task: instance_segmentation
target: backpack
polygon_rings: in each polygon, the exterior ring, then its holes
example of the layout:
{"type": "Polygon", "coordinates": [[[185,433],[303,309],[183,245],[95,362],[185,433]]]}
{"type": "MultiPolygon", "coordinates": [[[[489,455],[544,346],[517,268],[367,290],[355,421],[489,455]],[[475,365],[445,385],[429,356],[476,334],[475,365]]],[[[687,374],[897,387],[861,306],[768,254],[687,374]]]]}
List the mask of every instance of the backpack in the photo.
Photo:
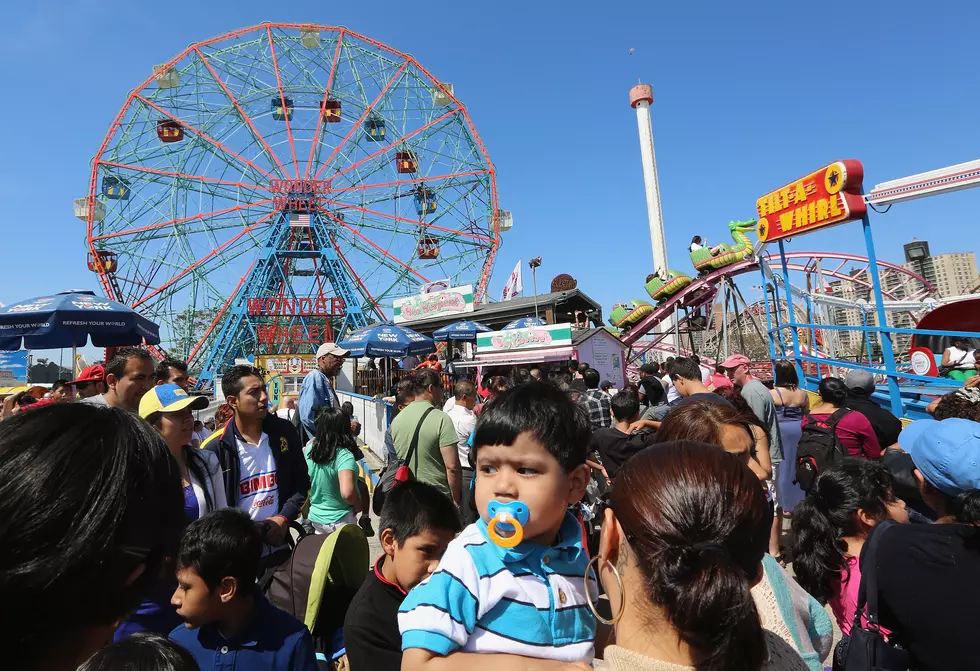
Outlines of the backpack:
{"type": "Polygon", "coordinates": [[[836,426],[851,410],[841,407],[831,415],[824,424],[820,422],[812,416],[808,415],[797,449],[794,484],[798,484],[804,492],[810,492],[818,475],[843,459],[846,455],[836,433],[836,426]]]}
{"type": "Polygon", "coordinates": [[[408,466],[414,457],[414,471],[418,470],[418,459],[417,448],[421,429],[427,417],[435,408],[431,407],[424,411],[415,430],[409,449],[404,459],[394,459],[390,461],[380,475],[378,484],[375,488],[372,508],[376,514],[380,514],[386,494],[397,484],[414,480],[413,469],[408,466]]]}
{"type": "Polygon", "coordinates": [[[343,642],[343,624],[349,604],[370,570],[371,562],[369,546],[362,530],[357,525],[347,524],[328,535],[312,534],[303,536],[296,542],[287,561],[278,567],[269,578],[266,590],[269,601],[278,608],[285,611],[304,623],[313,636],[319,670],[331,670],[337,668],[344,653],[343,642]]]}

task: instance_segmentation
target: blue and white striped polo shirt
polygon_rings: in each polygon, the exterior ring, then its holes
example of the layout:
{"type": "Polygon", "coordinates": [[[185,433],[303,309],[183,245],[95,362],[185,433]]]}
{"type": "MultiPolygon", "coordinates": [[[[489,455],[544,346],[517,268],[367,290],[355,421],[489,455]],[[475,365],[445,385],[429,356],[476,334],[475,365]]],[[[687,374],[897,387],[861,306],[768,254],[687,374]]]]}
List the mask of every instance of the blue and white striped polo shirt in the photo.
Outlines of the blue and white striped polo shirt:
{"type": "Polygon", "coordinates": [[[435,572],[411,591],[401,605],[398,617],[403,649],[421,648],[443,656],[456,651],[512,654],[570,662],[592,662],[596,620],[587,606],[585,589],[589,589],[594,601],[598,592],[594,577],[583,580],[589,556],[584,548],[581,525],[573,515],[566,514],[555,546],[545,546],[527,542],[510,549],[500,548],[487,539],[487,525],[482,519],[468,526],[448,547],[435,572]]]}

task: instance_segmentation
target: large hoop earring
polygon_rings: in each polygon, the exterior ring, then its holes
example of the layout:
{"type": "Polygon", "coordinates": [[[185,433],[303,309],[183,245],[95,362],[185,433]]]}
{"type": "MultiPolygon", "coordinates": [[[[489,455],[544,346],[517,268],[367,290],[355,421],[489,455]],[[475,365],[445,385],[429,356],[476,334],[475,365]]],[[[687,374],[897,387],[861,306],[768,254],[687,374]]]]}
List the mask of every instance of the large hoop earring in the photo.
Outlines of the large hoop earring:
{"type": "MultiPolygon", "coordinates": [[[[624,585],[620,575],[614,564],[605,560],[601,555],[597,554],[587,564],[584,577],[585,581],[585,594],[588,607],[596,619],[601,623],[612,626],[616,625],[623,615],[625,608],[625,594],[624,585]],[[620,593],[620,606],[617,613],[613,619],[607,619],[599,614],[591,598],[587,583],[590,571],[594,562],[599,559],[603,559],[609,567],[613,570],[618,586],[620,593]]],[[[598,566],[595,572],[597,584],[600,584],[598,566]]]]}

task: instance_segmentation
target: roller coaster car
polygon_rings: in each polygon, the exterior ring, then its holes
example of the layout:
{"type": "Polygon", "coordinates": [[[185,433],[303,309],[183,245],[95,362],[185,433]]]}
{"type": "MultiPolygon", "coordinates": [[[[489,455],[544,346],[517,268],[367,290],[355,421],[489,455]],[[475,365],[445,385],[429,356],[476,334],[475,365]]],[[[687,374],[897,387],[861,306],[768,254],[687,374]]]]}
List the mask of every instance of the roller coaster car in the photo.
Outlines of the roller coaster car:
{"type": "Polygon", "coordinates": [[[645,287],[648,294],[656,301],[662,301],[676,294],[693,282],[692,278],[688,275],[671,270],[668,270],[668,281],[664,282],[655,274],[651,274],[647,276],[645,287]]]}
{"type": "Polygon", "coordinates": [[[654,311],[654,306],[645,301],[639,300],[631,300],[629,305],[622,303],[615,304],[609,319],[610,324],[616,328],[627,329],[633,326],[654,311]]]}
{"type": "Polygon", "coordinates": [[[756,230],[756,219],[745,221],[732,221],[727,225],[736,244],[732,246],[722,243],[713,248],[707,247],[690,252],[690,257],[695,268],[702,274],[737,263],[747,258],[752,254],[754,246],[745,233],[756,230]],[[712,256],[712,249],[716,249],[720,252],[712,256]]]}

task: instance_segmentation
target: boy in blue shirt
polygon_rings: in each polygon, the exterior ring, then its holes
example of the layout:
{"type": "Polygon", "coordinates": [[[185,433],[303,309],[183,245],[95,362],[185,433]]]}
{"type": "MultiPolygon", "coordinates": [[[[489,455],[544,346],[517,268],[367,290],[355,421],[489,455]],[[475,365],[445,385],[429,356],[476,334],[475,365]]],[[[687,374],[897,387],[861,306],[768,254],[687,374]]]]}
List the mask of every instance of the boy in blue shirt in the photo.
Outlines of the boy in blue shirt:
{"type": "Polygon", "coordinates": [[[171,601],[186,623],[170,632],[170,638],[191,653],[203,671],[217,669],[241,671],[317,671],[317,666],[312,636],[303,623],[270,604],[255,588],[262,552],[262,540],[254,522],[241,509],[225,508],[210,513],[189,524],[182,539],[177,562],[178,586],[171,601]]]}
{"type": "Polygon", "coordinates": [[[519,386],[500,395],[484,410],[476,429],[470,460],[476,467],[475,494],[480,518],[450,544],[436,571],[407,595],[399,611],[399,627],[402,634],[403,671],[455,668],[470,670],[517,668],[532,670],[571,668],[592,661],[595,619],[587,604],[587,589],[594,600],[598,593],[594,578],[584,576],[588,562],[581,523],[566,509],[583,497],[591,474],[585,462],[590,430],[586,413],[563,392],[548,384],[536,382],[519,386]],[[512,510],[520,524],[506,524],[494,513],[501,508],[512,510]]]}

